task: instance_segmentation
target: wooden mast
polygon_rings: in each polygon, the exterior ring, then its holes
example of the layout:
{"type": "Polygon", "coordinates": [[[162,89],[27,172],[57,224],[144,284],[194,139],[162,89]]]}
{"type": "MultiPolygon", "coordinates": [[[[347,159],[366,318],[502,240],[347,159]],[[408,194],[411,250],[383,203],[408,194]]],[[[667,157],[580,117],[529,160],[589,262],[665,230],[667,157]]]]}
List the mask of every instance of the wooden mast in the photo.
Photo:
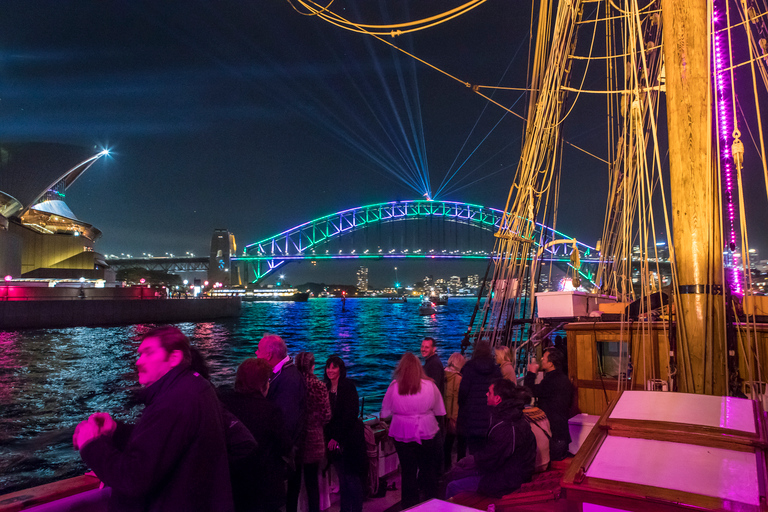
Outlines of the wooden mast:
{"type": "Polygon", "coordinates": [[[727,393],[726,351],[724,340],[724,306],[722,290],[722,253],[719,199],[716,176],[713,171],[711,145],[711,106],[709,37],[710,13],[707,0],[662,0],[662,19],[667,87],[667,117],[669,136],[669,159],[674,248],[678,277],[678,285],[676,305],[678,389],[683,392],[723,395],[727,393]]]}

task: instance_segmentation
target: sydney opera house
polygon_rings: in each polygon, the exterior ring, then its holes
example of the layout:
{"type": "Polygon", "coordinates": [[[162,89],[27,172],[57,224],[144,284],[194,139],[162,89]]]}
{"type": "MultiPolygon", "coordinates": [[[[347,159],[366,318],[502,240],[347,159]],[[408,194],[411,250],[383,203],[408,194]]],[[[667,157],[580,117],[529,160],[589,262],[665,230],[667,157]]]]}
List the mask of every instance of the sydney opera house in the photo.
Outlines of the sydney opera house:
{"type": "Polygon", "coordinates": [[[15,279],[35,278],[50,279],[99,279],[114,280],[104,258],[94,250],[94,243],[102,234],[97,228],[78,219],[65,202],[67,189],[92,165],[108,153],[78,146],[52,143],[0,143],[0,277],[9,276],[15,279]]]}

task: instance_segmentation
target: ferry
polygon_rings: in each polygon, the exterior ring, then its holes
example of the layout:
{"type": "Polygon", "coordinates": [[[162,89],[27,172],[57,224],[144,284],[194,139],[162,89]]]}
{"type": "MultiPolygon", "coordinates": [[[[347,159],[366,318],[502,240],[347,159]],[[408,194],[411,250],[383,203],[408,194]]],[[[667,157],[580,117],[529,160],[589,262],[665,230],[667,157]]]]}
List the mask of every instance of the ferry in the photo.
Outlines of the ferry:
{"type": "Polygon", "coordinates": [[[213,297],[226,296],[239,296],[244,302],[261,301],[277,301],[300,302],[307,302],[310,294],[307,292],[302,292],[295,288],[264,288],[251,290],[239,289],[227,289],[220,288],[211,290],[208,294],[213,297]]]}

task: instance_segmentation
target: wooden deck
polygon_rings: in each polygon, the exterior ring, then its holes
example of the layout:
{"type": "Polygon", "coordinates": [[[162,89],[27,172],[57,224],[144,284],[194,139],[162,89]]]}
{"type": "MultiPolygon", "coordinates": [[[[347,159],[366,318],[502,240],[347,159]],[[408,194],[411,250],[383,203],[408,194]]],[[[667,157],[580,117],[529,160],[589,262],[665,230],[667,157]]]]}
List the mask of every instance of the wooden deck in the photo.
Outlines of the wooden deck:
{"type": "Polygon", "coordinates": [[[561,461],[551,463],[550,469],[544,472],[535,474],[531,482],[525,484],[519,489],[501,498],[491,498],[474,493],[460,493],[448,501],[480,510],[487,510],[489,504],[494,504],[496,512],[561,512],[566,510],[565,500],[561,499],[561,489],[560,482],[563,475],[570,465],[572,457],[561,461]]]}

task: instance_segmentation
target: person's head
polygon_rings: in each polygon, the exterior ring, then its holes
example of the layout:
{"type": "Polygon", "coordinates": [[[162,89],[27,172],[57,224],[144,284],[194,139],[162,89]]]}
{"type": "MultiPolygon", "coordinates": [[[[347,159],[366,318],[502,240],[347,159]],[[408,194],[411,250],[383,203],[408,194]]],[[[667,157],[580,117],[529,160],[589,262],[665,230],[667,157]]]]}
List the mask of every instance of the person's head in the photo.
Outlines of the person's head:
{"type": "Polygon", "coordinates": [[[144,335],[138,350],[139,357],[136,363],[140,385],[145,387],[149,386],[160,379],[170,370],[182,364],[189,364],[191,360],[191,353],[189,340],[178,328],[171,326],[166,326],[151,330],[144,335]]]}
{"type": "Polygon", "coordinates": [[[394,372],[393,378],[398,383],[398,393],[401,395],[410,395],[418,393],[421,389],[421,380],[426,378],[423,368],[417,357],[412,352],[406,352],[401,358],[394,372]]]}
{"type": "Polygon", "coordinates": [[[261,394],[266,397],[269,386],[269,380],[273,374],[271,365],[265,359],[249,358],[241,363],[238,368],[236,374],[234,387],[236,392],[250,395],[261,394]]]}
{"type": "Polygon", "coordinates": [[[421,354],[425,359],[430,357],[435,354],[437,349],[436,344],[436,340],[431,337],[425,337],[422,342],[421,347],[421,354]]]}
{"type": "Polygon", "coordinates": [[[496,363],[500,365],[506,362],[511,362],[512,357],[509,347],[504,346],[500,346],[495,348],[495,357],[496,363]]]}
{"type": "Polygon", "coordinates": [[[564,371],[565,365],[565,356],[561,351],[552,347],[545,350],[540,365],[541,371],[548,372],[555,370],[560,371],[564,371]]]}
{"type": "Polygon", "coordinates": [[[517,407],[522,408],[531,401],[531,395],[529,390],[523,386],[519,386],[507,379],[501,378],[495,380],[489,387],[487,394],[487,405],[495,407],[503,403],[510,402],[514,402],[517,407]]]}
{"type": "Polygon", "coordinates": [[[310,375],[314,373],[315,364],[315,360],[313,352],[306,352],[302,351],[297,354],[294,361],[297,368],[302,374],[306,375],[310,375]]]}
{"type": "Polygon", "coordinates": [[[488,341],[482,340],[478,340],[475,345],[472,356],[472,359],[488,358],[492,357],[492,353],[490,345],[488,341]]]}
{"type": "Polygon", "coordinates": [[[459,352],[454,352],[449,358],[447,363],[447,367],[452,368],[456,370],[461,370],[466,362],[466,357],[459,352]]]}
{"type": "Polygon", "coordinates": [[[327,360],[325,366],[324,380],[327,382],[332,382],[339,381],[345,378],[347,372],[345,364],[341,357],[333,353],[327,360]]]}
{"type": "Polygon", "coordinates": [[[283,339],[279,336],[272,334],[265,334],[259,342],[255,354],[257,358],[265,360],[273,367],[283,360],[287,355],[287,348],[283,339]]]}

